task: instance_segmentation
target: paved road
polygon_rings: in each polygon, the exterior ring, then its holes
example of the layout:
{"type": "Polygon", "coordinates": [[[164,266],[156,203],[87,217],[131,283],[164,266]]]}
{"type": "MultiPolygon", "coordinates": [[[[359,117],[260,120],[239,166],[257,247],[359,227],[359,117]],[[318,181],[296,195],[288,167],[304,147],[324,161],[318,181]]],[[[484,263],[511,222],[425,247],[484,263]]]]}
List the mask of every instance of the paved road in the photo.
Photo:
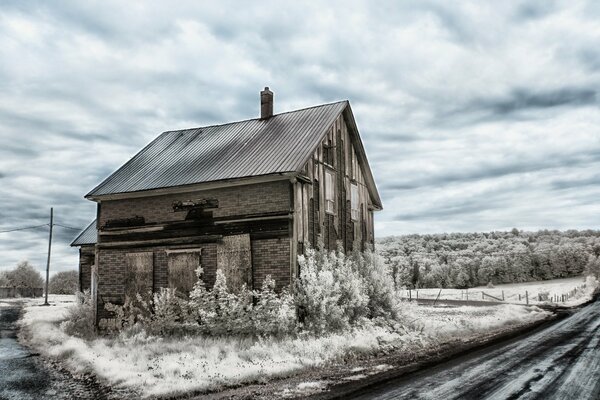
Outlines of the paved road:
{"type": "Polygon", "coordinates": [[[600,400],[600,299],[563,320],[529,336],[488,348],[378,386],[365,389],[347,398],[360,399],[536,399],[600,400]]]}
{"type": "Polygon", "coordinates": [[[19,318],[22,305],[17,303],[7,307],[0,307],[0,400],[61,399],[108,399],[107,389],[102,389],[93,380],[87,379],[75,380],[68,373],[49,368],[43,363],[39,356],[17,342],[18,327],[16,323],[19,318]]]}

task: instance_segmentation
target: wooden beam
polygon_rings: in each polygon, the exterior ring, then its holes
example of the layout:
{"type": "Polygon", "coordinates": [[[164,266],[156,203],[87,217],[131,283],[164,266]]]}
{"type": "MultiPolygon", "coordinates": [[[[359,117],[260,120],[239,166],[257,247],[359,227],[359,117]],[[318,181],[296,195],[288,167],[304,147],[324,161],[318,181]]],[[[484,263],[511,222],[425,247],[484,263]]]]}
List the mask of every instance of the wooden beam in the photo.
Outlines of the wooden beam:
{"type": "Polygon", "coordinates": [[[113,230],[99,230],[99,235],[105,236],[112,235],[122,235],[134,233],[141,233],[161,231],[164,230],[164,226],[148,226],[133,228],[125,228],[117,229],[113,228],[113,230]]]}
{"type": "Polygon", "coordinates": [[[165,252],[168,256],[170,254],[189,253],[194,253],[196,252],[201,253],[203,250],[203,248],[187,248],[185,249],[166,249],[165,252]]]}
{"type": "Polygon", "coordinates": [[[179,244],[188,244],[207,243],[216,242],[222,239],[223,235],[205,235],[207,236],[193,237],[170,238],[147,240],[112,242],[97,244],[101,248],[113,248],[144,247],[179,244]]]}
{"type": "Polygon", "coordinates": [[[287,215],[271,216],[257,217],[241,218],[237,219],[219,220],[215,220],[214,223],[216,225],[220,225],[232,223],[243,222],[257,221],[272,220],[289,219],[291,220],[293,218],[291,214],[285,214],[287,215]]]}

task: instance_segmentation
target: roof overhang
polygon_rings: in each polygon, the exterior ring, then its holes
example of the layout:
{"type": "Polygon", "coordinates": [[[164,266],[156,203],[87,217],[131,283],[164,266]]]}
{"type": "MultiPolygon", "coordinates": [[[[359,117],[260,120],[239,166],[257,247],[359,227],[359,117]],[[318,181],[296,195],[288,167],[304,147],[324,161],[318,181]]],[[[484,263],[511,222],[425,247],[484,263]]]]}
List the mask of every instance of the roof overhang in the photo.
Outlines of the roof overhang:
{"type": "Polygon", "coordinates": [[[121,193],[116,193],[101,195],[88,195],[84,197],[89,200],[99,202],[110,200],[114,200],[149,197],[168,194],[186,193],[221,188],[226,187],[239,186],[292,179],[298,177],[298,172],[293,171],[291,172],[280,173],[223,180],[176,186],[121,193]]]}

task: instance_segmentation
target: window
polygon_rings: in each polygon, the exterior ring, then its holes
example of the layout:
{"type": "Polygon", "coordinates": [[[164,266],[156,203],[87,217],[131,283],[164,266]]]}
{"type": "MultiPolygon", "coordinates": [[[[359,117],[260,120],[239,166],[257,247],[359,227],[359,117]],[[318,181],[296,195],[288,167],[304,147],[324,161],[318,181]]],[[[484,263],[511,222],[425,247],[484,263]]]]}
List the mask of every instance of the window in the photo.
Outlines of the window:
{"type": "Polygon", "coordinates": [[[335,190],[335,185],[334,172],[326,169],[325,172],[325,212],[333,214],[334,212],[335,190]]]}
{"type": "Polygon", "coordinates": [[[358,185],[356,184],[351,184],[351,216],[352,220],[358,220],[359,216],[359,206],[360,208],[359,200],[359,196],[358,185]]]}

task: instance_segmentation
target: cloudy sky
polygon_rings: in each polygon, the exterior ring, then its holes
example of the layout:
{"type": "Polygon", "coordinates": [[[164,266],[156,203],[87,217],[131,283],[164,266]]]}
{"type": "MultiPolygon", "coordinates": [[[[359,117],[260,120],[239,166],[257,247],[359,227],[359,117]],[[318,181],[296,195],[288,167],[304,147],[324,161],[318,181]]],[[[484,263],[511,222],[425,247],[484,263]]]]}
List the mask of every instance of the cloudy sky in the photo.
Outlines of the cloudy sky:
{"type": "MultiPolygon", "coordinates": [[[[299,2],[212,2],[208,5],[184,1],[153,6],[135,2],[3,1],[0,5],[0,231],[44,224],[53,205],[57,224],[81,228],[95,217],[95,205],[82,196],[162,131],[253,118],[259,114],[259,90],[268,85],[275,91],[275,113],[347,98],[351,102],[386,209],[377,215],[376,235],[435,232],[554,228],[599,228],[600,213],[600,3],[592,1],[427,2],[357,2],[344,0],[324,6],[299,2]]],[[[43,270],[47,243],[47,227],[0,234],[0,269],[10,268],[19,260],[28,259],[43,270]]],[[[55,271],[76,268],[78,254],[67,245],[77,232],[57,226],[53,252],[55,271]]]]}

